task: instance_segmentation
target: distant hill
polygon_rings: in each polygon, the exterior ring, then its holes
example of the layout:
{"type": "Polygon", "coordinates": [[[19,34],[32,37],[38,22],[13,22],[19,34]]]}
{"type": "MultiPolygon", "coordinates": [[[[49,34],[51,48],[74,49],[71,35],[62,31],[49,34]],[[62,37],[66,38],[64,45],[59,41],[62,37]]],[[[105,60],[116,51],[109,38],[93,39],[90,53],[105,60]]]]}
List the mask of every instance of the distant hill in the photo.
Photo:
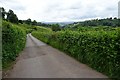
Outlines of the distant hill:
{"type": "Polygon", "coordinates": [[[41,23],[48,24],[59,24],[60,26],[64,26],[69,24],[73,24],[75,22],[43,22],[41,23]]]}

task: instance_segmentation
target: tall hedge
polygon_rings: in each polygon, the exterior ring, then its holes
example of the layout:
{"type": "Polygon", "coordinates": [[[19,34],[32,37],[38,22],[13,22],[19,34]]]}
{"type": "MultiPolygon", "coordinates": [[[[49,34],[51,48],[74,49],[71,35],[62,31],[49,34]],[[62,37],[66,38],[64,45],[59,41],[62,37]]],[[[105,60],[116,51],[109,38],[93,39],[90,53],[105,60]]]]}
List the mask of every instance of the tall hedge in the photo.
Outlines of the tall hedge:
{"type": "Polygon", "coordinates": [[[53,32],[44,31],[44,32],[39,31],[39,30],[32,33],[32,35],[41,40],[65,52],[69,55],[86,64],[100,72],[101,72],[108,76],[112,78],[117,78],[117,80],[120,76],[120,50],[120,32],[119,28],[112,31],[102,31],[104,30],[96,31],[90,31],[82,32],[66,30],[65,31],[53,32]]]}
{"type": "Polygon", "coordinates": [[[19,55],[20,51],[22,51],[25,46],[26,38],[26,33],[21,27],[14,24],[8,23],[10,22],[3,21],[2,30],[2,65],[3,69],[9,67],[7,66],[11,66],[9,65],[15,60],[18,55],[19,55]]]}

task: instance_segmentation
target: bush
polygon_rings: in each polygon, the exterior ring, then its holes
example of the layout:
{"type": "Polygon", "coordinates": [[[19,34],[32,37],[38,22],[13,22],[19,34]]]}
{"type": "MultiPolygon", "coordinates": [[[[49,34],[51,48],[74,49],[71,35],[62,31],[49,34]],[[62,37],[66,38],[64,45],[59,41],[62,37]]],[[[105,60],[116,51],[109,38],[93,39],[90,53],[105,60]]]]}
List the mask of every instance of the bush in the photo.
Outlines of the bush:
{"type": "Polygon", "coordinates": [[[3,21],[2,32],[2,56],[3,54],[2,60],[3,66],[2,64],[3,68],[3,69],[9,67],[9,66],[16,58],[19,54],[20,50],[21,52],[22,50],[25,46],[26,38],[26,34],[25,29],[24,31],[21,27],[14,24],[12,24],[8,22],[3,21]]]}
{"type": "Polygon", "coordinates": [[[120,32],[119,28],[111,31],[97,30],[97,31],[95,30],[83,32],[84,31],[74,31],[68,30],[56,32],[49,32],[49,33],[37,31],[33,32],[32,35],[41,40],[65,52],[67,52],[68,55],[72,56],[81,62],[86,64],[100,72],[101,72],[112,78],[119,78],[120,74],[119,75],[120,69],[120,51],[119,53],[120,47],[120,32]]]}
{"type": "Polygon", "coordinates": [[[52,24],[52,30],[56,32],[61,30],[60,25],[58,24],[52,24]]]}

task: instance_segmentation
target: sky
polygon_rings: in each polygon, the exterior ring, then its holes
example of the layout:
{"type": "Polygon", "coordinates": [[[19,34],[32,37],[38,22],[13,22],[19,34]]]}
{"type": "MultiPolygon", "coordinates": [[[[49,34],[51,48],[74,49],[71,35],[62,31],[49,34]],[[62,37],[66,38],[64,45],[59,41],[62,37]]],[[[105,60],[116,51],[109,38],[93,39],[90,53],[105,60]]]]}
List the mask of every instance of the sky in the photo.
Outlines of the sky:
{"type": "Polygon", "coordinates": [[[120,18],[120,2],[119,0],[118,7],[118,18],[120,18]]]}
{"type": "Polygon", "coordinates": [[[118,4],[119,0],[0,0],[0,7],[4,7],[6,10],[7,12],[10,8],[11,9],[13,10],[16,15],[17,13],[18,18],[24,20],[31,18],[32,20],[36,20],[40,22],[61,22],[78,21],[82,21],[91,19],[113,17],[117,17],[118,15],[118,4]]]}

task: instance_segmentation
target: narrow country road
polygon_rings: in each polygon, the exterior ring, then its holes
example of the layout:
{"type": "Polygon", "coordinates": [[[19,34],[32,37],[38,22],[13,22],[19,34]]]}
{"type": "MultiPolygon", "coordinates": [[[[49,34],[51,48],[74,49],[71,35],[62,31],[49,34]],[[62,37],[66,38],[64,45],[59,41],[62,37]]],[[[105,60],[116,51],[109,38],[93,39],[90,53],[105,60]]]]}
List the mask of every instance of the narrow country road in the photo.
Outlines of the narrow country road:
{"type": "Polygon", "coordinates": [[[7,76],[5,77],[8,78],[107,78],[107,77],[98,72],[97,72],[94,70],[81,63],[80,63],[67,55],[64,53],[54,48],[53,48],[38,40],[29,34],[28,36],[27,34],[27,40],[26,47],[21,53],[17,60],[17,61],[12,70],[9,71],[7,76]]]}

